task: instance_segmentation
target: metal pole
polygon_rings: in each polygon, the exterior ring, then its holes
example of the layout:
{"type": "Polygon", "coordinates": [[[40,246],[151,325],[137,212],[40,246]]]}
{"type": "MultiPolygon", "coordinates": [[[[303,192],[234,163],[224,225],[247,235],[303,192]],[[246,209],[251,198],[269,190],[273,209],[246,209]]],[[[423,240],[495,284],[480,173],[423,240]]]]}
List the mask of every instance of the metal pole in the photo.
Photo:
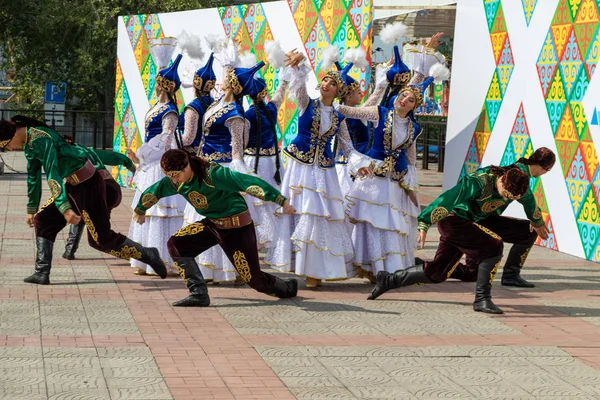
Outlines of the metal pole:
{"type": "Polygon", "coordinates": [[[428,139],[429,124],[424,124],[423,129],[423,148],[422,165],[422,169],[427,170],[428,170],[428,160],[429,156],[428,139]]]}

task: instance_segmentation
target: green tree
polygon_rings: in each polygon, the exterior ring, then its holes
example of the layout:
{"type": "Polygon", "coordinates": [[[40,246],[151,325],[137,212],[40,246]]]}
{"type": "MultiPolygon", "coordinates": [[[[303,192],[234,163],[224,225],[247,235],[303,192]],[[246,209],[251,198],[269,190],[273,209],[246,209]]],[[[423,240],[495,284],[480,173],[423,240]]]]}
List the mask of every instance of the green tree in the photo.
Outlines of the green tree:
{"type": "Polygon", "coordinates": [[[171,12],[219,6],[224,5],[224,0],[37,0],[9,0],[0,7],[0,52],[2,56],[0,68],[8,72],[15,90],[14,102],[18,102],[20,106],[38,109],[42,107],[44,83],[50,81],[62,81],[67,83],[67,103],[69,109],[102,110],[111,110],[113,105],[115,81],[117,28],[118,15],[126,15],[171,12]]]}

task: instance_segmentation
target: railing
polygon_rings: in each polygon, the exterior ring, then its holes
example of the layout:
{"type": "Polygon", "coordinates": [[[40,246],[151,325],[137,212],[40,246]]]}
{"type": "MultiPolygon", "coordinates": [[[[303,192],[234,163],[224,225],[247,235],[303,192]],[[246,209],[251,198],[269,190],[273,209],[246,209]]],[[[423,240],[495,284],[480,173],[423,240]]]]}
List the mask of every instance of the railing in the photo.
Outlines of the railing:
{"type": "Polygon", "coordinates": [[[445,118],[425,117],[418,117],[418,123],[422,126],[423,131],[417,140],[417,158],[422,159],[422,169],[429,169],[429,163],[436,163],[438,172],[443,172],[444,164],[445,151],[446,129],[447,123],[445,118]]]}
{"type": "Polygon", "coordinates": [[[114,126],[114,112],[108,112],[78,111],[73,110],[59,111],[42,111],[19,109],[6,109],[0,111],[0,117],[3,119],[8,119],[15,115],[22,114],[46,122],[46,124],[62,135],[67,135],[73,137],[76,142],[84,146],[99,149],[113,148],[114,126]]]}

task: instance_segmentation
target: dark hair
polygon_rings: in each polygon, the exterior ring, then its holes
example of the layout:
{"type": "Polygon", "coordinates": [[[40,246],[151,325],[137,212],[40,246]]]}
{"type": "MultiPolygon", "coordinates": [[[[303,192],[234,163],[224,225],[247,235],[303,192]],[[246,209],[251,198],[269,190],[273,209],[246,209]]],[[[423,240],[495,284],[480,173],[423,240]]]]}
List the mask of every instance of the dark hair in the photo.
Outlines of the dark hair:
{"type": "Polygon", "coordinates": [[[504,188],[513,195],[519,197],[524,195],[530,187],[530,179],[528,175],[519,168],[511,165],[506,167],[490,166],[490,172],[494,175],[503,179],[504,188]]]}
{"type": "Polygon", "coordinates": [[[526,165],[538,165],[545,170],[550,170],[554,165],[556,161],[556,157],[554,152],[548,148],[542,147],[536,150],[529,158],[522,157],[516,162],[526,165]]]}
{"type": "Polygon", "coordinates": [[[262,143],[262,115],[264,114],[266,117],[268,125],[273,129],[273,137],[276,149],[275,154],[276,171],[273,178],[277,184],[281,184],[279,151],[276,123],[268,109],[265,106],[263,99],[251,98],[255,107],[256,123],[256,128],[257,136],[255,149],[256,151],[254,168],[254,172],[258,173],[258,168],[260,156],[260,151],[262,143]]]}
{"type": "Polygon", "coordinates": [[[72,137],[68,135],[62,135],[63,139],[68,143],[70,144],[74,144],[75,142],[73,138],[74,137],[72,137]]]}
{"type": "Polygon", "coordinates": [[[180,135],[174,134],[178,148],[179,149],[172,149],[165,152],[161,158],[161,168],[165,171],[182,170],[189,163],[192,170],[199,180],[199,184],[201,187],[202,182],[208,163],[203,159],[183,147],[182,139],[180,135]],[[181,168],[177,168],[177,160],[182,160],[178,162],[183,163],[181,168]],[[165,158],[167,153],[173,154],[165,158]],[[165,164],[163,166],[163,160],[165,160],[165,164]],[[177,153],[172,153],[176,151],[177,153]]]}

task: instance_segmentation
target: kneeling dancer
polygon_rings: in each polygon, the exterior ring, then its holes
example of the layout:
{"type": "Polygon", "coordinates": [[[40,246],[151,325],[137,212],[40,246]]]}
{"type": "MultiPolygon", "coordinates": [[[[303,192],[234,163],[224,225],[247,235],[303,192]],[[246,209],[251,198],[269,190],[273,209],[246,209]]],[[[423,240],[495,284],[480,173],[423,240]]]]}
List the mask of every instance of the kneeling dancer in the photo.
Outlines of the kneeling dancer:
{"type": "Polygon", "coordinates": [[[15,116],[10,121],[0,120],[0,149],[15,150],[24,150],[24,154],[28,161],[27,170],[28,201],[27,206],[27,224],[35,228],[36,242],[35,273],[23,280],[28,283],[48,285],[51,268],[53,247],[57,234],[68,224],[78,224],[82,218],[87,227],[90,247],[126,260],[133,258],[153,266],[156,272],[164,279],[167,274],[166,268],[156,248],[147,248],[112,230],[110,222],[110,209],[107,203],[106,184],[102,174],[94,165],[85,149],[68,143],[64,138],[41,122],[22,116],[15,116]],[[42,167],[43,167],[52,196],[44,206],[39,207],[42,193],[42,167]]]}
{"type": "Polygon", "coordinates": [[[377,283],[368,299],[373,300],[391,289],[421,283],[439,283],[445,281],[464,254],[478,264],[476,292],[473,310],[497,315],[504,312],[491,301],[491,288],[503,251],[503,236],[512,235],[515,243],[536,241],[536,232],[518,230],[520,221],[502,217],[497,217],[505,220],[503,225],[497,225],[495,233],[479,223],[484,220],[507,202],[520,199],[529,189],[529,176],[516,166],[504,167],[491,166],[477,171],[462,178],[455,187],[443,193],[419,215],[419,241],[421,245],[425,242],[427,230],[435,222],[441,235],[437,251],[433,260],[410,268],[392,273],[381,271],[377,274],[377,283]]]}
{"type": "Polygon", "coordinates": [[[281,298],[296,297],[298,284],[294,278],[286,281],[264,272],[260,268],[255,229],[245,201],[240,192],[244,192],[260,199],[270,201],[282,206],[284,214],[290,214],[295,211],[286,198],[277,190],[260,178],[235,172],[216,163],[208,162],[184,151],[173,149],[166,152],[161,159],[161,166],[166,176],[145,190],[133,214],[133,220],[143,225],[145,218],[145,211],[164,197],[181,194],[204,219],[186,226],[175,233],[168,241],[168,250],[185,281],[190,293],[188,297],[172,304],[176,306],[193,307],[209,307],[210,300],[206,283],[195,260],[198,255],[216,245],[220,245],[242,279],[257,291],[281,298]]]}

